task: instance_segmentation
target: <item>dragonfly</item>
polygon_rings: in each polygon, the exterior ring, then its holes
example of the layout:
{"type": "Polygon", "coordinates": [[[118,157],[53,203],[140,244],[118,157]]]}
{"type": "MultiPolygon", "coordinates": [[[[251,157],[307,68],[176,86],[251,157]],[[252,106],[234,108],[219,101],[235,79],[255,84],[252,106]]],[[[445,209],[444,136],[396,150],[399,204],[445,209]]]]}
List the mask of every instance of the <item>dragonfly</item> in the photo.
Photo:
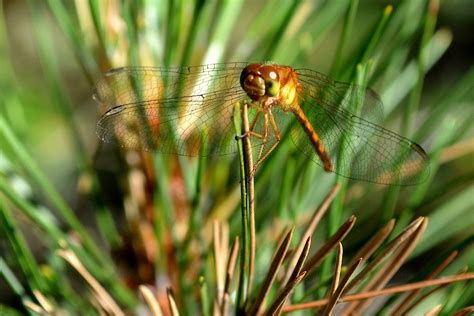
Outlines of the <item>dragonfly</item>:
{"type": "Polygon", "coordinates": [[[232,124],[232,117],[236,104],[243,103],[251,108],[250,126],[247,135],[252,141],[253,148],[258,148],[258,161],[265,159],[276,147],[284,135],[289,134],[299,151],[323,167],[326,172],[333,172],[346,178],[391,185],[412,185],[425,181],[429,171],[427,155],[420,145],[381,126],[383,119],[383,105],[377,93],[364,86],[336,81],[319,72],[308,69],[299,69],[272,63],[220,63],[185,67],[122,67],[106,72],[96,85],[94,97],[101,105],[103,113],[97,124],[97,135],[104,142],[113,143],[126,148],[190,156],[231,154],[237,151],[236,134],[232,124]]]}

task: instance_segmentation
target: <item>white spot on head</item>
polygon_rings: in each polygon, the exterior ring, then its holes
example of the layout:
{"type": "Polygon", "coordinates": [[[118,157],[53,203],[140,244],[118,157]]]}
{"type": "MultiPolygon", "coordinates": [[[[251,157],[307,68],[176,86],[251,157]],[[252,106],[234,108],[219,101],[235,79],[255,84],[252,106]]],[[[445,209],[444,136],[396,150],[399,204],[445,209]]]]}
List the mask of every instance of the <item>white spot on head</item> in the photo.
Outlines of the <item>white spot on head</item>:
{"type": "Polygon", "coordinates": [[[274,80],[278,77],[277,76],[276,72],[272,71],[269,73],[269,77],[273,80],[274,80]]]}

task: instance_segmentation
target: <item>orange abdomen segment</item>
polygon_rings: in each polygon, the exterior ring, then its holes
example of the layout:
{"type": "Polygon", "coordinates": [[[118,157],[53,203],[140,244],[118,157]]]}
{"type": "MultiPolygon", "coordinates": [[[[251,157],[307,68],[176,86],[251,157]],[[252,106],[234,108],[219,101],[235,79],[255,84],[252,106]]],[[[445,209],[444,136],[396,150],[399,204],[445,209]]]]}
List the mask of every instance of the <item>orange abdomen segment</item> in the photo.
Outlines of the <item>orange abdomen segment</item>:
{"type": "Polygon", "coordinates": [[[323,144],[322,143],[318,135],[299,106],[297,107],[293,107],[292,110],[302,127],[305,132],[308,136],[315,150],[322,162],[324,169],[328,172],[332,172],[333,168],[332,164],[323,144]]]}

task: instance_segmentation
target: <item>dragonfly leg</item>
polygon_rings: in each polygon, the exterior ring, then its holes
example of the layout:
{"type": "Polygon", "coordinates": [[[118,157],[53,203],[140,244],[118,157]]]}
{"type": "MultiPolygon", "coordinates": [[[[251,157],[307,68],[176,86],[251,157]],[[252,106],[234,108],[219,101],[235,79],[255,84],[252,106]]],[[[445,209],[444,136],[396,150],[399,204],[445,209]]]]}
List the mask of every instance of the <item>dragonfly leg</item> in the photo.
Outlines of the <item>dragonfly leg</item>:
{"type": "Polygon", "coordinates": [[[280,136],[277,125],[271,112],[271,110],[269,110],[265,115],[265,119],[264,123],[265,133],[266,134],[262,145],[261,147],[259,156],[254,166],[254,173],[262,161],[266,159],[269,155],[276,147],[279,144],[280,140],[280,136]],[[268,137],[268,122],[270,122],[276,141],[272,144],[268,150],[262,155],[263,150],[266,144],[268,137]]]}
{"type": "Polygon", "coordinates": [[[255,173],[257,168],[262,161],[266,159],[271,152],[275,149],[278,144],[280,140],[280,135],[274,118],[270,109],[264,110],[257,108],[257,112],[253,118],[247,130],[241,135],[236,136],[236,138],[241,138],[248,137],[252,136],[256,138],[261,139],[261,143],[258,155],[257,161],[253,167],[251,173],[252,177],[255,173]],[[275,137],[276,142],[273,143],[268,150],[264,150],[268,142],[269,130],[269,125],[271,126],[275,137]],[[263,113],[263,133],[255,132],[254,130],[262,113],[263,113]]]}
{"type": "Polygon", "coordinates": [[[267,143],[268,139],[268,120],[269,122],[268,116],[269,116],[267,112],[265,113],[264,114],[263,131],[262,144],[261,144],[257,160],[257,162],[260,161],[263,153],[263,151],[267,143]]]}
{"type": "Polygon", "coordinates": [[[246,131],[241,135],[237,135],[236,137],[240,139],[245,137],[248,136],[252,136],[256,137],[260,139],[263,139],[263,134],[258,133],[254,131],[255,126],[259,117],[261,113],[261,111],[258,111],[253,118],[248,131],[246,131]]]}
{"type": "Polygon", "coordinates": [[[262,112],[260,109],[257,109],[257,112],[252,120],[252,122],[251,122],[249,130],[252,131],[254,130],[256,124],[259,117],[262,112]]]}

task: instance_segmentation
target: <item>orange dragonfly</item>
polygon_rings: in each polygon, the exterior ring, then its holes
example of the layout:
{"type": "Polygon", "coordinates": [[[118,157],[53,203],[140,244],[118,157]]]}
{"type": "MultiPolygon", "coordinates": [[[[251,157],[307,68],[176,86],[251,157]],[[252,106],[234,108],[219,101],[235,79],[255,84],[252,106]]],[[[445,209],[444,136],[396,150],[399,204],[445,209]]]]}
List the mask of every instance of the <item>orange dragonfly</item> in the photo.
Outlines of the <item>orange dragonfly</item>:
{"type": "Polygon", "coordinates": [[[127,67],[111,70],[98,82],[94,96],[102,105],[104,113],[97,123],[97,134],[102,141],[115,143],[126,148],[139,149],[194,156],[195,155],[229,154],[238,151],[231,119],[236,102],[246,102],[252,111],[249,134],[253,146],[260,148],[257,163],[267,157],[281,139],[282,131],[288,131],[297,148],[329,172],[334,172],[344,177],[383,184],[410,185],[422,182],[428,174],[427,156],[421,146],[410,140],[380,126],[383,116],[382,102],[373,90],[357,85],[335,81],[320,73],[307,69],[297,69],[276,64],[221,63],[189,67],[127,67]],[[292,113],[299,124],[293,124],[294,120],[292,113]]]}

